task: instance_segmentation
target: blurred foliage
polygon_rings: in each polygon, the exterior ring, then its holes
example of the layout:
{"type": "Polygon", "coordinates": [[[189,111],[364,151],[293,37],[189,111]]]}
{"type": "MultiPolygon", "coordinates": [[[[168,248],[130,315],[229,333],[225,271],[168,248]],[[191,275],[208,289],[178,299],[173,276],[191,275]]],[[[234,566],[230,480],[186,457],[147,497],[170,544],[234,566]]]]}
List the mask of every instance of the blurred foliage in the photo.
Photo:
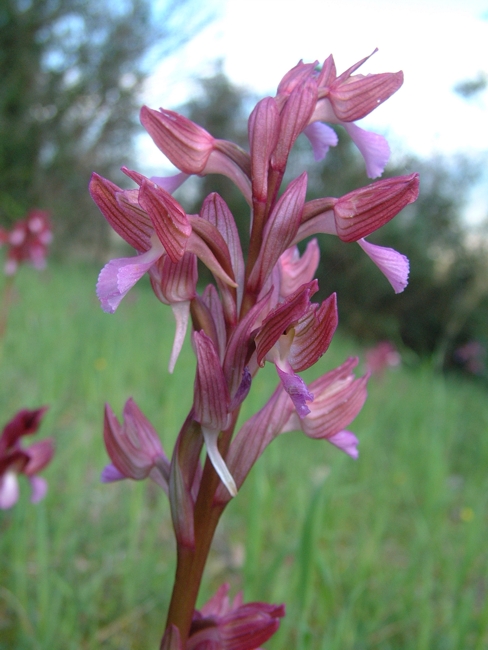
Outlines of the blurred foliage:
{"type": "Polygon", "coordinates": [[[485,72],[478,72],[476,77],[459,82],[455,85],[454,89],[458,94],[466,99],[470,99],[485,90],[488,85],[488,74],[485,72]]]}
{"type": "MultiPolygon", "coordinates": [[[[421,180],[420,197],[391,222],[368,238],[371,242],[399,250],[410,259],[411,269],[409,285],[403,294],[396,295],[387,281],[358,245],[341,243],[337,238],[323,235],[318,238],[322,253],[317,275],[320,283],[322,298],[334,291],[338,294],[340,320],[342,327],[366,344],[385,339],[392,340],[400,349],[408,347],[418,355],[431,357],[438,367],[449,367],[455,363],[455,349],[474,339],[488,345],[488,232],[485,225],[477,231],[466,224],[465,211],[470,192],[486,162],[485,158],[474,159],[464,155],[448,156],[438,155],[427,160],[406,155],[387,168],[384,176],[402,175],[418,170],[421,180]]],[[[343,129],[338,126],[339,146],[330,149],[323,163],[314,163],[310,144],[303,136],[299,138],[291,155],[287,172],[288,179],[295,177],[305,168],[309,172],[308,199],[324,196],[340,196],[369,182],[361,156],[343,129]]],[[[247,149],[247,135],[242,129],[242,115],[248,115],[255,98],[243,89],[234,87],[219,68],[214,76],[201,81],[201,95],[181,108],[182,112],[220,138],[231,139],[247,149]]],[[[217,191],[223,195],[244,232],[248,230],[249,208],[238,191],[225,179],[212,176],[201,179],[192,206],[184,205],[188,211],[197,212],[204,197],[211,191],[217,191]]]]}
{"type": "Polygon", "coordinates": [[[134,136],[141,130],[137,120],[142,85],[155,64],[196,33],[209,17],[208,10],[199,8],[193,0],[125,0],[121,2],[106,0],[2,0],[0,7],[0,75],[2,82],[0,93],[0,220],[4,226],[23,216],[33,206],[51,210],[55,224],[55,244],[72,252],[75,246],[90,250],[105,246],[108,229],[86,191],[92,170],[122,183],[121,164],[130,164],[134,136]]]}

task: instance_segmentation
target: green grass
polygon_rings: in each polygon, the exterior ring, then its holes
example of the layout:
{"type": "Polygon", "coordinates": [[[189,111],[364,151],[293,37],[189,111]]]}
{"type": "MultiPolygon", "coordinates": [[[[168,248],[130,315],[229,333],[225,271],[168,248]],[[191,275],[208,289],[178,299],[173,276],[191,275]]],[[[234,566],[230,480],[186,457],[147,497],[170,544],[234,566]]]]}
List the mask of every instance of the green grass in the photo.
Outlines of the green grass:
{"type": "MultiPolygon", "coordinates": [[[[369,400],[351,427],[360,439],[360,459],[355,462],[325,442],[309,440],[301,434],[284,434],[270,446],[224,515],[207,566],[200,603],[224,581],[230,581],[233,593],[243,588],[245,599],[287,603],[287,615],[278,634],[266,646],[274,650],[483,650],[488,647],[488,547],[486,537],[488,518],[488,403],[486,392],[476,385],[434,375],[427,366],[388,372],[382,381],[371,379],[369,400]]],[[[103,405],[108,400],[118,415],[131,394],[159,431],[168,454],[192,400],[194,359],[187,344],[172,376],[167,371],[173,325],[170,310],[157,302],[146,284],[132,290],[114,317],[101,312],[93,292],[98,268],[54,267],[41,275],[24,268],[16,279],[17,295],[10,314],[0,367],[2,422],[6,422],[19,408],[51,404],[38,437],[55,436],[57,455],[44,473],[50,487],[44,502],[33,507],[24,481],[20,502],[10,511],[0,511],[0,650],[113,650],[157,648],[164,624],[174,571],[174,547],[168,506],[164,494],[149,482],[100,485],[98,476],[107,459],[101,434],[103,405]]],[[[247,416],[260,407],[277,382],[273,368],[266,368],[256,380],[247,405],[247,416]]],[[[360,350],[352,342],[338,337],[314,373],[322,373],[360,350]]]]}

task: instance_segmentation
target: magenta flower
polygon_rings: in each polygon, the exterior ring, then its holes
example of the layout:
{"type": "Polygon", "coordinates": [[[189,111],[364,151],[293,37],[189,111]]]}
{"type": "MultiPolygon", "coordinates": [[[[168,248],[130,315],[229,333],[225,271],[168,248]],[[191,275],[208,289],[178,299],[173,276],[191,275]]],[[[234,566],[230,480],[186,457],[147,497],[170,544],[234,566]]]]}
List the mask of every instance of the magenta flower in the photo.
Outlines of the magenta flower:
{"type": "Polygon", "coordinates": [[[301,428],[308,437],[318,439],[325,439],[354,458],[358,457],[357,445],[358,441],[354,434],[344,429],[357,415],[361,409],[367,396],[366,389],[368,374],[356,380],[351,371],[357,364],[357,359],[351,358],[338,368],[328,373],[311,383],[310,387],[314,392],[315,398],[310,407],[310,414],[300,421],[292,411],[289,417],[282,427],[281,432],[293,431],[301,428]]]}
{"type": "Polygon", "coordinates": [[[221,240],[218,231],[200,217],[186,214],[176,200],[167,192],[141,175],[126,171],[140,183],[140,190],[122,190],[112,183],[94,174],[90,184],[90,190],[93,198],[108,221],[121,236],[140,253],[136,257],[112,260],[101,271],[97,286],[97,294],[105,311],[113,312],[130,289],[163,255],[168,255],[172,263],[177,264],[183,257],[185,252],[196,254],[220,280],[234,286],[234,281],[222,267],[218,259],[223,254],[219,247],[221,240]]]}
{"type": "Polygon", "coordinates": [[[203,216],[187,215],[175,199],[164,189],[137,173],[123,170],[140,184],[140,190],[122,190],[108,180],[93,174],[90,186],[92,196],[105,217],[120,236],[139,252],[137,256],[111,260],[100,272],[97,285],[97,295],[105,312],[113,313],[127,293],[146,272],[150,273],[153,288],[158,298],[172,307],[176,322],[176,334],[169,365],[172,372],[183,343],[188,322],[190,301],[195,295],[197,257],[205,263],[219,281],[232,287],[236,286],[233,276],[231,255],[217,227],[203,216]]]}
{"type": "MultiPolygon", "coordinates": [[[[350,358],[345,363],[311,383],[310,388],[314,395],[313,401],[308,404],[309,412],[304,417],[300,416],[290,395],[286,392],[286,388],[280,385],[262,409],[244,423],[233,440],[225,461],[239,489],[253,465],[271,442],[280,434],[295,431],[302,430],[308,437],[319,440],[326,440],[353,458],[358,458],[358,439],[347,428],[361,410],[367,395],[366,387],[369,375],[357,378],[351,372],[358,362],[358,358],[350,358]]],[[[227,503],[230,498],[228,493],[223,487],[219,487],[215,498],[218,503],[227,503]]]]}
{"type": "Polygon", "coordinates": [[[357,242],[388,279],[397,294],[402,291],[408,283],[409,265],[406,257],[394,250],[369,243],[364,238],[387,223],[397,215],[400,210],[417,199],[419,188],[419,178],[417,173],[407,176],[384,179],[353,191],[338,199],[332,198],[316,199],[305,204],[302,221],[294,240],[299,241],[305,237],[322,232],[336,235],[344,242],[357,242]]]}
{"type": "MultiPolygon", "coordinates": [[[[339,76],[337,76],[333,58],[331,55],[324,63],[318,77],[319,93],[320,98],[316,106],[312,121],[320,120],[333,124],[339,124],[344,127],[364,158],[368,177],[375,178],[382,174],[390,155],[390,150],[386,139],[381,135],[363,130],[353,123],[370,113],[399,89],[403,83],[403,72],[363,75],[352,75],[369,57],[364,58],[339,76]]],[[[321,137],[319,134],[306,134],[311,140],[315,152],[319,144],[313,140],[321,137]]]]}
{"type": "Polygon", "coordinates": [[[291,398],[300,417],[305,417],[310,411],[306,403],[313,400],[313,396],[297,373],[310,367],[325,353],[329,346],[338,321],[335,293],[320,305],[310,303],[310,296],[318,289],[315,281],[301,287],[269,313],[255,337],[257,359],[257,363],[262,366],[265,360],[274,363],[283,386],[291,398]]]}
{"type": "Polygon", "coordinates": [[[310,117],[308,126],[302,130],[312,144],[315,160],[323,160],[329,147],[337,145],[337,136],[333,130],[323,122],[342,125],[360,151],[365,161],[367,173],[370,178],[376,178],[382,174],[390,155],[390,150],[386,139],[381,135],[363,130],[354,123],[368,114],[400,88],[403,82],[402,72],[371,75],[352,75],[369,57],[362,60],[337,77],[333,56],[328,56],[319,72],[316,68],[317,63],[307,64],[301,62],[284,76],[278,87],[278,101],[286,101],[292,94],[296,94],[307,84],[314,85],[318,99],[315,104],[313,113],[310,117]]]}
{"type": "Polygon", "coordinates": [[[389,367],[395,367],[401,365],[401,356],[391,341],[381,341],[373,348],[366,350],[365,356],[366,358],[366,367],[371,374],[375,374],[381,378],[385,371],[389,367]]]}
{"type": "MultiPolygon", "coordinates": [[[[285,614],[284,605],[271,605],[261,602],[243,603],[242,594],[238,594],[231,603],[228,597],[229,585],[225,584],[219,588],[217,592],[199,611],[195,611],[192,620],[189,637],[185,645],[185,650],[261,650],[261,644],[265,643],[279,628],[280,620],[285,614]]],[[[177,628],[169,628],[161,644],[161,650],[183,650],[179,634],[177,628]]]]}
{"type": "Polygon", "coordinates": [[[0,245],[5,243],[7,247],[7,255],[4,269],[7,276],[14,275],[20,263],[28,262],[35,268],[41,270],[46,267],[46,259],[48,247],[52,240],[52,230],[48,213],[41,210],[35,209],[30,211],[25,219],[17,221],[9,232],[2,229],[0,236],[0,245]]]}
{"type": "Polygon", "coordinates": [[[101,478],[102,482],[111,482],[127,478],[138,480],[150,477],[168,493],[169,461],[164,452],[156,431],[131,398],[125,404],[123,415],[123,424],[121,425],[108,404],[105,408],[104,438],[107,451],[113,463],[105,467],[101,478]]]}
{"type": "Polygon", "coordinates": [[[8,509],[16,503],[19,497],[18,475],[23,474],[27,477],[31,485],[31,502],[36,503],[45,496],[47,489],[47,483],[44,478],[38,476],[39,472],[49,463],[54,453],[53,441],[49,438],[35,443],[28,447],[23,447],[21,443],[22,436],[35,434],[38,429],[47,407],[43,407],[34,410],[22,409],[5,426],[0,437],[0,509],[8,509]]]}

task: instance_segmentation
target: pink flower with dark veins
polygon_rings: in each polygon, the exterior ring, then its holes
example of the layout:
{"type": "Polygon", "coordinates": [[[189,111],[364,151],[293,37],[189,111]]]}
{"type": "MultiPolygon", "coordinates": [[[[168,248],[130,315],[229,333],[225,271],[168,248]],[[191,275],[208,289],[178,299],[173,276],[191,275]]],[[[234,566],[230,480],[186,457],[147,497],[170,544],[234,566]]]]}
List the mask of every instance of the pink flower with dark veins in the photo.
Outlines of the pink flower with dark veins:
{"type": "Polygon", "coordinates": [[[101,478],[102,482],[111,482],[128,478],[139,480],[150,477],[168,493],[169,467],[169,461],[164,452],[157,434],[154,428],[140,410],[135,402],[131,397],[125,404],[123,416],[123,424],[121,425],[108,404],[105,407],[104,435],[105,445],[112,462],[104,468],[101,478]]]}
{"type": "MultiPolygon", "coordinates": [[[[285,605],[272,605],[261,602],[243,603],[243,598],[240,592],[231,603],[228,596],[229,584],[223,584],[217,592],[201,609],[194,612],[188,640],[184,646],[184,650],[261,650],[261,645],[267,641],[279,628],[280,620],[285,614],[285,605]]],[[[161,644],[161,650],[183,650],[177,627],[169,628],[161,644]]]]}
{"type": "Polygon", "coordinates": [[[179,170],[172,178],[147,177],[124,167],[123,172],[138,186],[127,191],[94,174],[90,186],[93,198],[112,228],[137,251],[133,257],[112,260],[102,269],[96,289],[104,311],[113,312],[130,289],[147,271],[156,297],[173,309],[177,327],[169,364],[172,371],[190,324],[192,348],[196,358],[195,380],[180,397],[189,399],[188,413],[177,436],[171,460],[165,456],[155,430],[131,400],[126,403],[122,425],[107,405],[104,432],[106,447],[112,462],[104,471],[103,480],[153,478],[168,494],[177,549],[176,580],[160,650],[257,650],[278,629],[284,606],[242,602],[240,595],[230,604],[227,585],[197,612],[195,604],[213,534],[226,504],[235,496],[258,458],[276,436],[298,430],[314,440],[325,440],[355,460],[358,456],[358,438],[348,428],[365,403],[368,375],[355,377],[356,359],[350,359],[307,384],[300,373],[314,366],[327,351],[338,323],[337,294],[312,303],[319,288],[315,274],[320,263],[320,235],[335,235],[344,244],[357,243],[388,279],[396,293],[406,288],[409,261],[397,251],[370,243],[364,239],[390,221],[419,195],[418,174],[387,178],[353,190],[343,196],[307,199],[308,177],[305,171],[286,181],[289,155],[301,133],[310,138],[317,161],[339,140],[329,124],[344,126],[364,157],[370,178],[381,175],[390,152],[384,136],[364,131],[356,123],[394,93],[404,81],[402,72],[370,75],[355,74],[366,58],[337,76],[332,56],[322,64],[300,62],[281,79],[276,96],[259,100],[248,120],[248,152],[229,141],[218,139],[201,126],[171,110],[142,107],[140,120],[158,148],[179,170]],[[191,214],[170,194],[191,175],[203,176],[216,173],[228,177],[242,194],[249,208],[244,215],[234,215],[222,197],[213,192],[204,199],[198,214],[191,214]],[[258,372],[266,363],[275,365],[278,385],[263,407],[240,425],[240,410],[258,372]],[[200,273],[199,259],[213,275],[200,273]]]}

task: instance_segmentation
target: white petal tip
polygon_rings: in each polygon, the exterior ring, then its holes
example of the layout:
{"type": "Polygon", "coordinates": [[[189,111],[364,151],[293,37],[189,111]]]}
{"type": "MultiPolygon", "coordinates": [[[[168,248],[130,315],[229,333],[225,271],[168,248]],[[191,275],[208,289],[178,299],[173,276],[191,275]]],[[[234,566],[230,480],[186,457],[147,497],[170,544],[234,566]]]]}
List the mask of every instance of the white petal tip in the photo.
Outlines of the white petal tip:
{"type": "Polygon", "coordinates": [[[202,430],[207,450],[208,455],[217,474],[231,495],[233,497],[237,495],[237,486],[229,470],[218,449],[217,443],[219,432],[202,426],[202,430]]]}

